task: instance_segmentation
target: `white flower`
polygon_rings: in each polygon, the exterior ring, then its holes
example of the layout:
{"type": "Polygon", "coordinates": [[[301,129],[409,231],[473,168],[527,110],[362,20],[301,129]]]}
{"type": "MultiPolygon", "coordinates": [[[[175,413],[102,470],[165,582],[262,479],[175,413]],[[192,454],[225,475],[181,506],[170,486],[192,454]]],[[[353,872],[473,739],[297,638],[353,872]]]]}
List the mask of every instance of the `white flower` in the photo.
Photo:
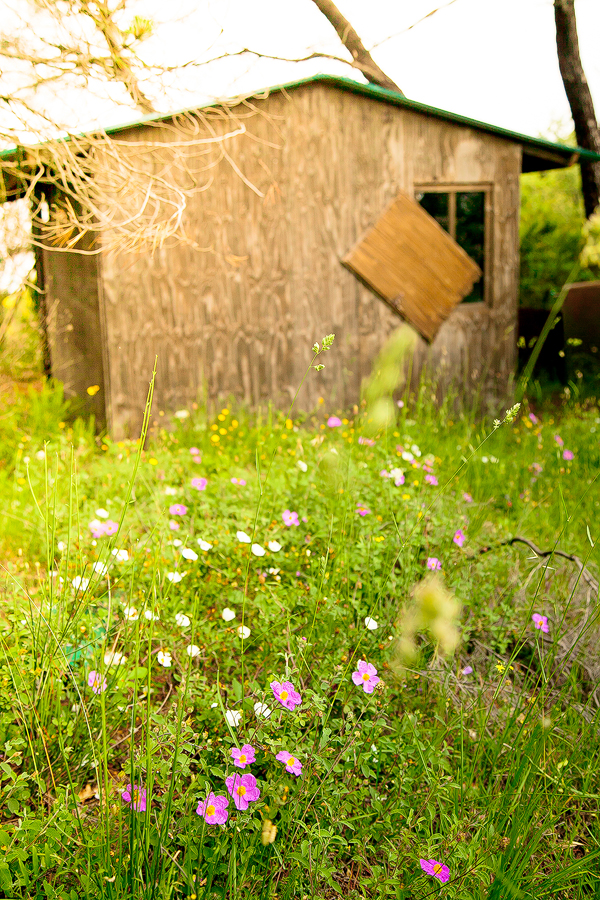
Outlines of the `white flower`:
{"type": "Polygon", "coordinates": [[[94,519],[89,522],[88,526],[91,532],[100,529],[104,527],[102,523],[99,519],[94,519]]]}
{"type": "Polygon", "coordinates": [[[374,631],[379,627],[377,621],[371,617],[367,616],[364,621],[365,625],[368,630],[374,631]]]}
{"type": "Polygon", "coordinates": [[[236,616],[235,612],[229,608],[225,608],[222,612],[222,617],[224,621],[228,622],[234,619],[236,616]]]}
{"type": "Polygon", "coordinates": [[[106,519],[109,517],[109,513],[106,509],[102,508],[100,508],[95,511],[95,515],[99,518],[106,519]]]}
{"type": "Polygon", "coordinates": [[[130,607],[126,606],[123,610],[124,618],[130,621],[136,621],[139,617],[138,610],[134,607],[130,607]]]}
{"type": "Polygon", "coordinates": [[[145,610],[144,612],[144,616],[147,620],[152,621],[159,621],[159,617],[158,615],[153,613],[149,610],[145,610]]]}
{"type": "Polygon", "coordinates": [[[201,550],[205,551],[205,552],[211,549],[212,548],[212,544],[200,538],[198,538],[197,542],[201,550]]]}
{"type": "Polygon", "coordinates": [[[264,556],[266,552],[264,548],[260,544],[254,543],[251,547],[251,551],[255,556],[260,557],[264,556]]]}
{"type": "Polygon", "coordinates": [[[185,649],[189,657],[195,658],[200,654],[201,650],[197,645],[191,644],[185,649]]]}
{"type": "Polygon", "coordinates": [[[89,585],[89,579],[81,576],[76,576],[72,581],[73,587],[77,590],[85,591],[89,585]]]}
{"type": "Polygon", "coordinates": [[[166,575],[167,579],[173,583],[177,583],[181,582],[186,573],[172,572],[167,572],[166,575]]]}
{"type": "Polygon", "coordinates": [[[233,710],[226,710],[225,717],[228,724],[233,727],[237,727],[241,721],[242,715],[241,711],[233,710]]]}
{"type": "Polygon", "coordinates": [[[178,626],[183,627],[188,627],[191,623],[190,618],[185,614],[180,612],[175,615],[175,620],[178,626]]]}
{"type": "Polygon", "coordinates": [[[403,451],[401,455],[401,458],[406,461],[411,462],[414,460],[414,454],[409,451],[403,451]]]}
{"type": "Polygon", "coordinates": [[[411,445],[411,449],[414,454],[416,457],[420,457],[422,454],[419,448],[416,444],[412,444],[414,445],[411,445]]]}
{"type": "Polygon", "coordinates": [[[187,419],[190,415],[189,411],[186,409],[179,409],[181,410],[177,410],[174,414],[174,417],[180,420],[182,420],[187,419]]]}
{"type": "Polygon", "coordinates": [[[177,489],[173,487],[167,486],[165,489],[165,495],[170,496],[175,496],[179,493],[177,489]]]}
{"type": "Polygon", "coordinates": [[[276,541],[272,541],[268,542],[268,549],[273,552],[277,552],[281,550],[281,545],[276,541]]]}
{"type": "Polygon", "coordinates": [[[337,449],[333,447],[329,449],[332,454],[339,455],[337,449]]]}
{"type": "Polygon", "coordinates": [[[46,458],[46,454],[44,450],[38,450],[35,455],[38,460],[42,461],[46,458]]]}
{"type": "Polygon", "coordinates": [[[237,533],[236,531],[236,536],[239,542],[244,543],[251,543],[251,539],[246,533],[242,531],[238,531],[237,533]]]}
{"type": "Polygon", "coordinates": [[[123,562],[127,562],[129,559],[129,555],[127,550],[114,548],[111,552],[113,556],[115,556],[117,561],[123,562]]]}
{"type": "Polygon", "coordinates": [[[183,543],[184,542],[179,539],[175,539],[171,542],[174,547],[178,547],[182,546],[183,543]]]}
{"type": "Polygon", "coordinates": [[[198,558],[198,554],[190,548],[184,548],[181,552],[182,556],[186,559],[192,561],[196,561],[198,558]]]}
{"type": "Polygon", "coordinates": [[[254,705],[254,711],[256,716],[259,717],[269,718],[272,712],[270,708],[264,703],[256,702],[254,705]]]}
{"type": "Polygon", "coordinates": [[[217,708],[219,704],[217,702],[213,702],[212,704],[211,702],[211,709],[217,708]]]}
{"type": "Polygon", "coordinates": [[[107,651],[104,655],[103,661],[106,666],[125,664],[127,660],[127,656],[124,655],[117,651],[107,651]]]}
{"type": "Polygon", "coordinates": [[[243,639],[247,639],[251,634],[251,630],[248,626],[240,625],[237,630],[238,636],[243,639]]]}
{"type": "Polygon", "coordinates": [[[275,568],[271,567],[268,569],[268,573],[272,575],[277,575],[280,571],[280,569],[279,568],[275,568]]]}
{"type": "Polygon", "coordinates": [[[93,571],[101,575],[105,575],[108,571],[108,567],[103,563],[101,561],[97,561],[93,566],[93,571]]]}
{"type": "Polygon", "coordinates": [[[171,667],[172,663],[172,658],[170,652],[166,650],[160,649],[157,654],[157,659],[160,665],[164,667],[171,667]]]}
{"type": "Polygon", "coordinates": [[[67,544],[63,541],[59,541],[57,545],[57,549],[60,553],[64,552],[67,548],[67,544]]]}
{"type": "Polygon", "coordinates": [[[297,463],[297,467],[301,469],[301,471],[306,472],[308,468],[307,464],[303,461],[298,459],[297,463]]]}

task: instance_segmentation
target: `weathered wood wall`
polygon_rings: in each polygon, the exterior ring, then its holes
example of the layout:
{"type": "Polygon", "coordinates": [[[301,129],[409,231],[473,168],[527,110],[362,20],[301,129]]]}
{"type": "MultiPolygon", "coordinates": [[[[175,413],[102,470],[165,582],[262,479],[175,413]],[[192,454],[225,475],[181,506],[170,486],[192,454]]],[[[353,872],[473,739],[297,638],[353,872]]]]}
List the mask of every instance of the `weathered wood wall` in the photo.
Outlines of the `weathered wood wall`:
{"type": "MultiPolygon", "coordinates": [[[[99,271],[100,257],[93,254],[67,252],[43,248],[38,252],[42,258],[45,322],[48,341],[52,376],[64,383],[65,397],[79,400],[77,411],[87,415],[94,414],[97,425],[102,429],[106,424],[106,411],[107,401],[103,357],[103,338],[100,322],[99,287],[100,283],[99,271]],[[92,397],[87,392],[87,388],[96,385],[99,389],[92,397]]],[[[91,250],[91,240],[88,234],[78,243],[77,248],[83,251],[91,250]]]]}
{"type": "MultiPolygon", "coordinates": [[[[386,337],[401,321],[339,262],[401,188],[412,194],[415,185],[455,183],[490,186],[493,221],[490,271],[491,287],[486,303],[460,305],[450,317],[430,348],[419,338],[417,366],[427,365],[445,383],[455,376],[471,391],[480,391],[491,406],[502,402],[515,365],[520,147],[515,143],[325,85],[313,84],[253,101],[257,114],[245,120],[248,132],[227,142],[227,154],[260,194],[248,187],[225,158],[216,166],[211,188],[192,197],[186,212],[186,232],[206,253],[182,243],[149,254],[111,253],[103,257],[101,299],[106,330],[110,386],[109,419],[114,435],[137,430],[155,355],[159,356],[155,409],[173,411],[203,396],[212,399],[234,397],[253,406],[270,400],[285,409],[302,378],[315,340],[334,331],[337,339],[321,373],[311,373],[299,398],[299,407],[309,409],[324,395],[330,408],[357,402],[361,383],[386,337]]],[[[168,140],[170,132],[150,124],[120,134],[129,141],[168,140]]]]}

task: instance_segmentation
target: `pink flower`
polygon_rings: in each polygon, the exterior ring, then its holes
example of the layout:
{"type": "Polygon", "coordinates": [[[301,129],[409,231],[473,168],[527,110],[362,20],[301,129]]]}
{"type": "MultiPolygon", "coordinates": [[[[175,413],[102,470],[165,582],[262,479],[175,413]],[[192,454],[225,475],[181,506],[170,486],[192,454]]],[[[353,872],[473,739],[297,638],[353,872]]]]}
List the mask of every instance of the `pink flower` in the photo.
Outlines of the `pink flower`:
{"type": "Polygon", "coordinates": [[[428,874],[439,879],[442,883],[446,883],[450,878],[449,868],[445,865],[435,860],[431,859],[430,860],[420,859],[420,865],[423,871],[428,874]]]}
{"type": "Polygon", "coordinates": [[[199,802],[196,811],[198,815],[203,816],[208,824],[224,824],[228,818],[228,813],[227,808],[229,801],[225,796],[217,796],[211,791],[206,800],[199,802]]]}
{"type": "Polygon", "coordinates": [[[472,503],[473,501],[471,494],[467,492],[463,492],[463,499],[468,503],[472,503]]]}
{"type": "Polygon", "coordinates": [[[441,562],[438,558],[432,557],[428,557],[426,564],[427,569],[429,569],[433,571],[437,570],[441,570],[442,567],[441,562]]]}
{"type": "Polygon", "coordinates": [[[453,537],[453,542],[460,547],[462,547],[466,537],[464,533],[460,528],[455,533],[453,537]]]}
{"type": "Polygon", "coordinates": [[[342,422],[340,418],[336,416],[330,416],[327,421],[327,423],[328,427],[333,428],[338,427],[342,425],[342,422]]]}
{"type": "Polygon", "coordinates": [[[567,449],[566,448],[563,452],[563,459],[569,461],[574,459],[574,453],[571,451],[567,449]]]}
{"type": "Polygon", "coordinates": [[[198,464],[202,463],[202,456],[200,455],[196,456],[193,456],[192,458],[193,462],[197,463],[198,464]]]}
{"type": "Polygon", "coordinates": [[[359,515],[363,517],[371,513],[371,510],[365,506],[361,504],[357,504],[356,511],[359,515]]]}
{"type": "Polygon", "coordinates": [[[97,539],[106,535],[105,523],[101,522],[95,519],[89,526],[91,532],[94,539],[97,539]]]}
{"type": "Polygon", "coordinates": [[[235,766],[243,769],[245,766],[255,762],[255,750],[250,744],[244,744],[241,749],[235,748],[231,748],[231,755],[235,766]]]}
{"type": "Polygon", "coordinates": [[[235,806],[240,810],[246,810],[250,802],[258,800],[260,796],[260,791],[256,786],[256,780],[254,775],[248,774],[241,776],[237,773],[225,779],[227,788],[234,801],[235,806]]]}
{"type": "Polygon", "coordinates": [[[287,509],[282,513],[282,517],[284,524],[288,527],[295,526],[299,526],[299,520],[297,512],[287,509]]]}
{"type": "Polygon", "coordinates": [[[362,686],[365,693],[371,694],[380,680],[377,674],[376,668],[372,665],[363,660],[359,660],[357,667],[357,671],[353,672],[351,677],[355,685],[362,686]]]}
{"type": "Polygon", "coordinates": [[[564,441],[558,434],[554,436],[554,439],[559,446],[563,446],[564,445],[564,441]]]}
{"type": "Polygon", "coordinates": [[[438,481],[435,475],[431,474],[426,474],[425,477],[425,482],[430,485],[434,486],[438,486],[438,481]]]}
{"type": "Polygon", "coordinates": [[[114,535],[118,532],[119,528],[119,524],[112,520],[108,519],[104,524],[104,533],[108,536],[114,535]]]}
{"type": "MultiPolygon", "coordinates": [[[[208,483],[206,477],[194,477],[191,481],[191,486],[199,491],[204,491],[208,483]]],[[[182,508],[185,510],[185,507],[182,508]]]]}
{"type": "Polygon", "coordinates": [[[462,675],[468,675],[472,673],[473,669],[469,664],[462,669],[462,675]]]}
{"type": "Polygon", "coordinates": [[[179,515],[184,516],[187,512],[187,507],[182,504],[174,504],[169,507],[169,511],[170,515],[179,515]]]}
{"type": "Polygon", "coordinates": [[[276,755],[276,759],[284,763],[288,773],[298,776],[301,774],[302,768],[302,763],[288,752],[286,751],[282,751],[276,755]]]}
{"type": "Polygon", "coordinates": [[[546,616],[541,615],[537,613],[532,614],[532,619],[534,623],[534,627],[539,630],[545,633],[549,633],[548,620],[546,616]]]}
{"type": "Polygon", "coordinates": [[[530,414],[529,412],[529,417],[530,421],[534,424],[538,424],[539,420],[537,416],[532,412],[530,414]]]}
{"type": "Polygon", "coordinates": [[[199,456],[200,454],[200,452],[199,448],[193,447],[189,449],[190,454],[193,456],[199,456]]]}
{"type": "Polygon", "coordinates": [[[125,790],[121,795],[123,801],[132,806],[133,810],[137,812],[145,812],[147,808],[146,795],[146,788],[137,785],[128,784],[125,790]]]}
{"type": "Polygon", "coordinates": [[[93,670],[89,673],[88,680],[88,685],[96,695],[103,692],[107,689],[107,682],[98,671],[93,670]]]}
{"type": "Polygon", "coordinates": [[[179,530],[180,526],[180,524],[174,520],[170,520],[169,522],[169,526],[170,530],[174,531],[179,530]]]}
{"type": "Polygon", "coordinates": [[[370,447],[374,446],[375,444],[375,440],[368,438],[364,437],[361,435],[358,439],[358,443],[362,445],[366,445],[370,447]]]}
{"type": "Polygon", "coordinates": [[[244,479],[240,479],[233,477],[230,479],[232,484],[241,485],[239,486],[244,486],[246,485],[246,481],[244,479]]]}
{"type": "Polygon", "coordinates": [[[300,694],[296,691],[292,683],[287,681],[282,683],[274,681],[269,684],[276,699],[286,708],[291,711],[302,702],[300,694]]]}

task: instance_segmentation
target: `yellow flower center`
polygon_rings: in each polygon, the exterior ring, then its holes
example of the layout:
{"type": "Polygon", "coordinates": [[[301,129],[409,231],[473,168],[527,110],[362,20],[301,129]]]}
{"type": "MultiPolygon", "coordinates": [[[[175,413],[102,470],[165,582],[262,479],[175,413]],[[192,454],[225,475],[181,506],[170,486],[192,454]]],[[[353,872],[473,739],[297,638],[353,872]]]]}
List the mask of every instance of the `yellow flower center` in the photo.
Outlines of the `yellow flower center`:
{"type": "Polygon", "coordinates": [[[295,764],[296,766],[297,761],[294,757],[290,757],[288,761],[288,766],[293,767],[295,764]]]}
{"type": "Polygon", "coordinates": [[[370,675],[366,672],[362,674],[362,677],[363,681],[369,681],[370,677],[370,675]]]}
{"type": "Polygon", "coordinates": [[[435,875],[439,874],[442,870],[442,866],[440,863],[436,863],[433,870],[435,875]]]}
{"type": "Polygon", "coordinates": [[[138,804],[140,799],[140,793],[139,789],[135,788],[132,793],[132,797],[133,801],[134,804],[138,804]]]}
{"type": "Polygon", "coordinates": [[[236,791],[238,795],[238,796],[243,797],[246,793],[246,787],[243,785],[241,785],[237,787],[236,791]]]}
{"type": "Polygon", "coordinates": [[[101,684],[100,676],[98,675],[96,675],[94,679],[94,687],[96,688],[100,688],[101,684]]]}
{"type": "Polygon", "coordinates": [[[280,698],[283,700],[287,699],[288,695],[288,691],[286,690],[282,690],[280,693],[280,698]]]}
{"type": "Polygon", "coordinates": [[[209,816],[213,816],[215,813],[216,809],[214,805],[209,805],[206,810],[206,815],[209,816]]]}
{"type": "Polygon", "coordinates": [[[240,754],[239,758],[238,758],[240,763],[245,764],[247,759],[246,755],[244,754],[240,754]]]}

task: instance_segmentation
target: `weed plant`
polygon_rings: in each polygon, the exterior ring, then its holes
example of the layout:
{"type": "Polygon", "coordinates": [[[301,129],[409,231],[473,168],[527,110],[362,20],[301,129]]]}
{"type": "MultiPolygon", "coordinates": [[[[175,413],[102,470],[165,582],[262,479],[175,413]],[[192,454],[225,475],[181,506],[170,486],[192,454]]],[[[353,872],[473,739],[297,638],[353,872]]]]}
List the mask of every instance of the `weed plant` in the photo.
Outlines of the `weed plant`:
{"type": "Polygon", "coordinates": [[[213,416],[199,408],[179,411],[169,432],[148,405],[141,440],[98,443],[83,422],[70,427],[61,394],[53,388],[31,397],[28,413],[0,435],[5,453],[0,479],[4,523],[0,661],[0,893],[1,897],[105,900],[355,898],[586,898],[598,896],[599,701],[594,680],[597,646],[598,407],[570,401],[561,412],[523,406],[497,428],[435,404],[431,385],[399,401],[392,419],[373,436],[363,409],[335,416],[324,401],[308,418],[267,411],[253,418],[229,405],[213,416]],[[563,549],[581,558],[580,566],[556,555],[540,558],[527,545],[507,543],[519,534],[543,550],[563,549]]]}

